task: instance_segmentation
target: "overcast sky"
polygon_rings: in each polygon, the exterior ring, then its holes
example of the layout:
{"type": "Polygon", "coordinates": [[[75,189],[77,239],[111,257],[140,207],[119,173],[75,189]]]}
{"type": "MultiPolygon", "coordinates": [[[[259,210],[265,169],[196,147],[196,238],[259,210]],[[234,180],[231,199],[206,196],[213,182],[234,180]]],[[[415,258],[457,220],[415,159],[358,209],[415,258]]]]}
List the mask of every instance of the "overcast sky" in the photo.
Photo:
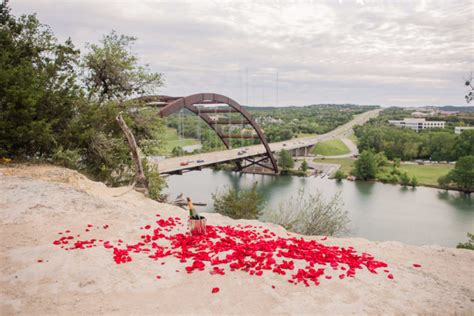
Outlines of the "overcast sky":
{"type": "Polygon", "coordinates": [[[50,25],[58,38],[63,40],[69,36],[82,51],[86,42],[95,42],[112,29],[124,34],[139,37],[134,49],[143,63],[148,63],[152,70],[164,73],[166,84],[161,90],[161,94],[181,96],[201,92],[214,92],[226,95],[244,104],[264,106],[302,105],[322,103],[347,103],[407,106],[438,105],[465,105],[463,79],[473,70],[474,54],[474,0],[412,1],[345,1],[225,1],[63,0],[10,0],[15,15],[36,12],[41,22],[50,25]]]}

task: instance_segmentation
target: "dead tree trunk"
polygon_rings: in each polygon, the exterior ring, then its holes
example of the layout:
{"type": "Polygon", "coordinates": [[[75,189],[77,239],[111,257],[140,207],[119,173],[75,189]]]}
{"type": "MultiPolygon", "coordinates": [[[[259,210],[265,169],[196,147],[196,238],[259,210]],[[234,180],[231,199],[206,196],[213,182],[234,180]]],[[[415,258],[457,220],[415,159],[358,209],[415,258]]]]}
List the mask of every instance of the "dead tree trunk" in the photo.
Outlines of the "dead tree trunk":
{"type": "Polygon", "coordinates": [[[137,144],[134,136],[132,132],[124,120],[121,113],[119,113],[116,118],[119,125],[126,136],[132,157],[135,164],[135,170],[136,170],[134,182],[135,182],[135,187],[140,191],[148,195],[148,182],[144,172],[143,166],[140,157],[137,144]]]}

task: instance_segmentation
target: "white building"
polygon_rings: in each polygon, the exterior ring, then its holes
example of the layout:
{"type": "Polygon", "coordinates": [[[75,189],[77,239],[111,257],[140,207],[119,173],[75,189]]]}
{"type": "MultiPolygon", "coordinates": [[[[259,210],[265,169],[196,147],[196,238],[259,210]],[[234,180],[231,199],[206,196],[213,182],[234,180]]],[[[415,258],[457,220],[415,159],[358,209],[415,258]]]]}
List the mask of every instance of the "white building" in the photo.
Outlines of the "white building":
{"type": "Polygon", "coordinates": [[[260,116],[262,117],[257,117],[255,120],[257,124],[282,124],[283,122],[283,120],[281,119],[276,119],[270,116],[260,116]]]}
{"type": "Polygon", "coordinates": [[[406,128],[410,128],[418,132],[423,129],[436,128],[444,128],[445,126],[445,121],[427,121],[423,118],[406,118],[402,120],[388,120],[389,124],[399,127],[406,128]]]}
{"type": "Polygon", "coordinates": [[[427,113],[422,112],[418,111],[414,111],[416,112],[411,113],[411,116],[415,118],[421,118],[429,116],[429,114],[427,113]]]}
{"type": "Polygon", "coordinates": [[[458,126],[456,126],[455,129],[455,134],[461,134],[463,131],[468,130],[474,130],[474,126],[468,127],[462,126],[464,127],[458,126]]]}

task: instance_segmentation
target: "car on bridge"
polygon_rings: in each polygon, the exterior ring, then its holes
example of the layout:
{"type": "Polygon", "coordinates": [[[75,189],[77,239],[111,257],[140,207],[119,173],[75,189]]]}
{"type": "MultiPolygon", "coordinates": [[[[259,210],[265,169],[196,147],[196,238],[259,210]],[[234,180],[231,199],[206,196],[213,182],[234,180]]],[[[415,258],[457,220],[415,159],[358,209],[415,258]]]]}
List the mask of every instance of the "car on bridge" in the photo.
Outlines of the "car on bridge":
{"type": "Polygon", "coordinates": [[[188,164],[188,162],[182,162],[181,161],[180,166],[187,166],[188,164]]]}
{"type": "Polygon", "coordinates": [[[204,163],[205,161],[201,159],[197,160],[197,163],[204,163]]]}

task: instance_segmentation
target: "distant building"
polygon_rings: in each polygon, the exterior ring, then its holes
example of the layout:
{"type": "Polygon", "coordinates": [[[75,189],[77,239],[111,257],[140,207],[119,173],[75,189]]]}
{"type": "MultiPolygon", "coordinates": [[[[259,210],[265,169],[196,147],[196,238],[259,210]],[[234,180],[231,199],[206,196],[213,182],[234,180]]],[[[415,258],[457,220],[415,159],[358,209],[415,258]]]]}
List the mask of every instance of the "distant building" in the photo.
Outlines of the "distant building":
{"type": "Polygon", "coordinates": [[[456,126],[455,129],[455,134],[461,134],[463,131],[468,130],[474,130],[474,126],[469,127],[461,126],[463,127],[459,126],[456,126]]]}
{"type": "Polygon", "coordinates": [[[389,124],[399,127],[404,128],[409,128],[414,130],[417,132],[424,129],[435,128],[444,128],[445,126],[445,121],[427,121],[423,118],[406,118],[402,120],[388,120],[389,124]]]}
{"type": "Polygon", "coordinates": [[[283,122],[284,121],[280,119],[276,119],[270,116],[264,116],[260,117],[257,117],[255,120],[257,124],[282,124],[283,122]]]}
{"type": "Polygon", "coordinates": [[[420,118],[427,117],[429,114],[422,112],[416,111],[412,113],[411,112],[411,116],[414,118],[420,118]]]}
{"type": "Polygon", "coordinates": [[[219,116],[217,115],[210,115],[209,118],[209,120],[213,123],[217,122],[219,120],[219,116]]]}

